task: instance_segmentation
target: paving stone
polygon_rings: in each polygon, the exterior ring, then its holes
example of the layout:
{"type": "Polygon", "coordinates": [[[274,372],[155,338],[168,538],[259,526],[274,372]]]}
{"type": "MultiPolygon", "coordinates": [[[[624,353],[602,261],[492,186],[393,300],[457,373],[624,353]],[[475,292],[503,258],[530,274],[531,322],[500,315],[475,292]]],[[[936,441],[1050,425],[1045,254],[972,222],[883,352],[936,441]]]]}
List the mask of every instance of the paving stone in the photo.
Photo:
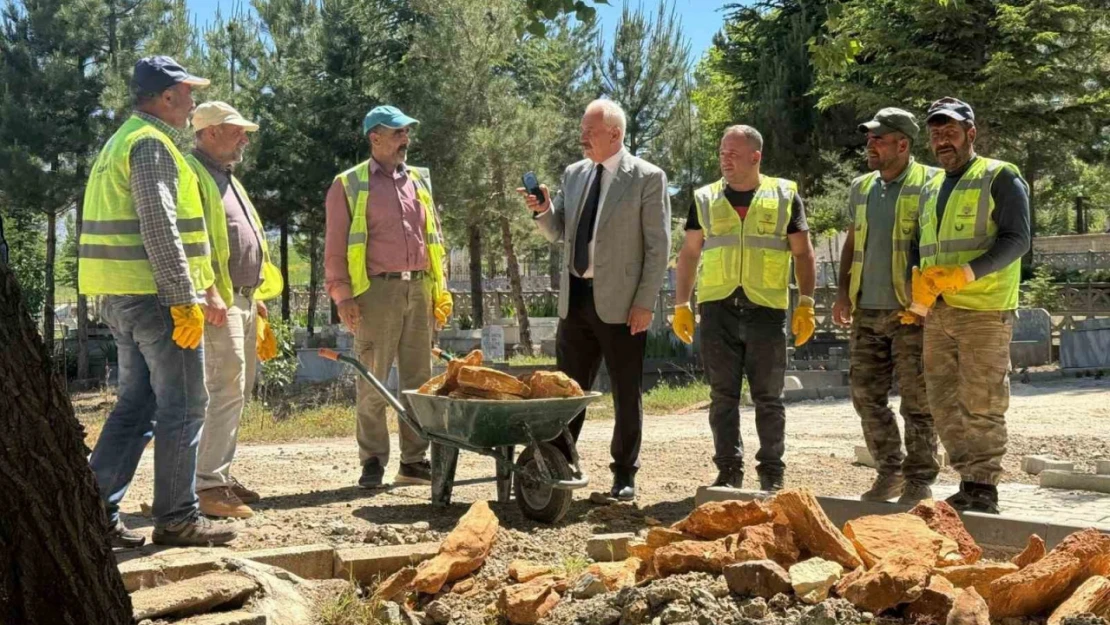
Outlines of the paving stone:
{"type": "Polygon", "coordinates": [[[1021,467],[1024,472],[1034,475],[1039,475],[1044,471],[1048,470],[1069,471],[1074,471],[1074,462],[1065,461],[1046,455],[1029,455],[1023,457],[1021,461],[1021,467]]]}
{"type": "Polygon", "coordinates": [[[610,562],[626,560],[629,556],[628,551],[628,544],[637,537],[632,533],[612,533],[596,535],[587,540],[587,555],[596,562],[610,562]]]}
{"type": "Polygon", "coordinates": [[[312,544],[299,546],[250,551],[234,554],[238,557],[284,569],[302,578],[309,579],[332,579],[334,572],[335,550],[331,545],[323,544],[312,544]]]}
{"type": "Polygon", "coordinates": [[[237,610],[237,611],[206,614],[189,618],[175,622],[174,625],[267,625],[267,616],[260,614],[254,614],[249,612],[237,610]]]}
{"type": "Polygon", "coordinates": [[[258,589],[258,585],[246,576],[234,573],[215,572],[156,588],[138,590],[131,595],[134,617],[136,621],[170,615],[188,615],[202,613],[219,606],[239,607],[258,589]]]}
{"type": "Polygon", "coordinates": [[[358,547],[335,550],[334,573],[336,578],[347,580],[353,579],[363,583],[370,583],[377,578],[384,578],[407,566],[414,565],[434,557],[439,552],[439,543],[420,543],[412,545],[406,545],[367,547],[358,547]]]}
{"type": "Polygon", "coordinates": [[[118,568],[124,583],[125,591],[132,592],[144,588],[151,588],[167,582],[174,582],[195,577],[218,569],[218,562],[223,555],[211,553],[179,552],[175,553],[163,552],[155,556],[131,559],[119,564],[118,568]]]}
{"type": "MultiPolygon", "coordinates": [[[[1040,485],[1045,488],[1051,488],[1090,491],[1104,493],[1110,493],[1110,475],[1100,475],[1067,471],[1046,470],[1040,474],[1040,485]]],[[[1074,512],[1068,515],[1074,517],[1074,512]]]]}
{"type": "Polygon", "coordinates": [[[1110,459],[1106,460],[1096,460],[1096,474],[1101,475],[1110,475],[1110,459]]]}

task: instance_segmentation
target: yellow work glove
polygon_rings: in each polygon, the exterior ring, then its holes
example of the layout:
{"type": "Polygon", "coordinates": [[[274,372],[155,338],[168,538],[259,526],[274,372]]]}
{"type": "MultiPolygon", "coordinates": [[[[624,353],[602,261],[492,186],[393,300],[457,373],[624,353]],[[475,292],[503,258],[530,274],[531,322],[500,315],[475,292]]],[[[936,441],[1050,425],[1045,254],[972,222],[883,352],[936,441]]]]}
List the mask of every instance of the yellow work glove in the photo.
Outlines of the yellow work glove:
{"type": "Polygon", "coordinates": [[[446,324],[448,319],[451,315],[453,310],[453,298],[450,292],[444,290],[436,297],[433,308],[433,313],[436,320],[436,325],[437,329],[442,329],[446,324]]]}
{"type": "MultiPolygon", "coordinates": [[[[924,276],[920,271],[918,267],[913,267],[912,272],[911,290],[912,302],[908,312],[923,317],[927,316],[929,310],[933,307],[940,291],[932,281],[924,276]]],[[[903,317],[903,323],[907,323],[903,317]]]]}
{"type": "Polygon", "coordinates": [[[799,347],[803,345],[811,339],[815,331],[816,323],[813,298],[806,296],[800,296],[799,301],[799,305],[795,308],[792,316],[791,327],[792,332],[795,336],[795,347],[799,347]]]}
{"type": "Polygon", "coordinates": [[[172,338],[177,345],[184,349],[195,349],[200,345],[203,335],[205,320],[204,314],[199,304],[184,304],[170,307],[174,328],[172,338]]]}
{"type": "Polygon", "coordinates": [[[919,316],[913,312],[906,310],[902,310],[897,313],[901,324],[904,325],[920,325],[923,320],[923,317],[919,316]]]}
{"type": "Polygon", "coordinates": [[[672,329],[676,336],[685,344],[692,344],[696,322],[692,309],[689,302],[675,306],[674,315],[672,322],[672,329]]]}
{"type": "Polygon", "coordinates": [[[276,337],[271,327],[266,318],[259,317],[257,320],[257,327],[256,350],[259,360],[265,362],[277,356],[277,348],[276,337]]]}
{"type": "Polygon", "coordinates": [[[974,277],[966,266],[948,265],[929,267],[923,273],[923,278],[932,282],[938,292],[950,294],[955,293],[964,288],[974,277]]]}

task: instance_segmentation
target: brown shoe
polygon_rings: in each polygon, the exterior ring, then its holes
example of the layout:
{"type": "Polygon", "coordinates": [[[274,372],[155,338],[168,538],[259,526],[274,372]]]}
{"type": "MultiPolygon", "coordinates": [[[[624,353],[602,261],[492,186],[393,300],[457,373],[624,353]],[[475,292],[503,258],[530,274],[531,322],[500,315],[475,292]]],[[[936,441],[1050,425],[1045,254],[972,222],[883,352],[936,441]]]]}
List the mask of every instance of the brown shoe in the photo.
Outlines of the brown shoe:
{"type": "Polygon", "coordinates": [[[259,493],[248,488],[242,485],[234,476],[229,478],[229,486],[234,494],[238,497],[241,502],[245,504],[253,504],[259,502],[261,498],[259,493]]]}
{"type": "Polygon", "coordinates": [[[237,497],[230,487],[216,487],[218,488],[207,489],[197,492],[200,512],[207,516],[225,518],[249,518],[253,515],[253,511],[237,497]]]}

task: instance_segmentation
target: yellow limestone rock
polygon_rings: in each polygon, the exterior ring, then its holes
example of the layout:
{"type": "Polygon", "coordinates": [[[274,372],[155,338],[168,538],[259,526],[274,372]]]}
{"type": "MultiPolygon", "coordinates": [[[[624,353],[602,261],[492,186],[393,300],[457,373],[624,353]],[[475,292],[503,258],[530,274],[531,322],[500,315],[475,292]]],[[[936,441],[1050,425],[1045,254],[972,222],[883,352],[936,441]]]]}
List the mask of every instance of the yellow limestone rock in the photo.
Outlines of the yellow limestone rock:
{"type": "Polygon", "coordinates": [[[662,577],[691,572],[700,572],[720,574],[728,560],[728,553],[721,541],[681,541],[661,547],[654,552],[653,561],[655,572],[658,577],[662,577]]]}
{"type": "Polygon", "coordinates": [[[946,625],[991,625],[991,616],[987,604],[974,588],[960,590],[955,599],[953,607],[947,618],[946,625]]]}
{"type": "Polygon", "coordinates": [[[1020,568],[1024,568],[1042,559],[1046,554],[1046,544],[1038,535],[1032,534],[1029,538],[1026,548],[1020,553],[1010,560],[1011,562],[1020,568]]]}
{"type": "Polygon", "coordinates": [[[945,563],[950,565],[965,564],[973,564],[981,558],[982,551],[965,527],[957,512],[948,503],[941,501],[926,500],[915,506],[908,513],[922,518],[930,529],[955,541],[959,547],[959,552],[962,557],[962,561],[956,560],[945,563]]]}
{"type": "Polygon", "coordinates": [[[940,565],[962,560],[957,542],[929,528],[922,518],[909,514],[891,514],[866,516],[847,522],[843,533],[851,540],[867,568],[874,567],[878,562],[897,552],[910,552],[918,554],[920,559],[931,564],[940,565]]]}
{"type": "Polygon", "coordinates": [[[789,567],[789,573],[791,584],[798,598],[805,603],[814,604],[821,602],[828,597],[829,592],[841,577],[843,569],[838,563],[825,560],[821,558],[812,558],[789,567]]]}
{"type": "Polygon", "coordinates": [[[917,600],[924,592],[929,581],[932,563],[923,558],[918,551],[901,551],[890,554],[870,569],[850,576],[837,585],[837,593],[858,607],[876,614],[899,605],[917,600]]]}
{"type": "Polygon", "coordinates": [[[420,564],[412,584],[414,589],[422,593],[435,594],[448,582],[464,577],[481,567],[490,552],[500,523],[484,500],[474,503],[441,545],[438,553],[435,557],[420,564]]]}
{"type": "Polygon", "coordinates": [[[1103,618],[1110,616],[1110,580],[1102,576],[1094,576],[1087,579],[1072,595],[1053,611],[1047,622],[1047,625],[1061,625],[1064,618],[1085,613],[1090,613],[1103,618]]]}
{"type": "Polygon", "coordinates": [[[996,580],[1017,571],[1017,566],[1011,563],[981,561],[971,565],[965,565],[936,569],[934,574],[947,578],[957,589],[974,588],[979,596],[985,599],[989,598],[991,584],[996,580]]]}
{"type": "Polygon", "coordinates": [[[631,557],[623,561],[607,563],[594,563],[587,567],[584,572],[595,576],[603,583],[608,591],[616,591],[622,588],[635,585],[637,581],[637,573],[641,567],[642,563],[640,559],[635,557],[631,557]]]}
{"type": "Polygon", "coordinates": [[[508,574],[511,579],[521,583],[527,582],[541,576],[553,573],[553,567],[523,560],[514,560],[509,564],[508,574]]]}
{"type": "Polygon", "coordinates": [[[772,514],[762,503],[755,501],[742,502],[734,501],[710,502],[697,507],[689,516],[673,525],[673,529],[707,540],[716,540],[736,533],[746,527],[768,522],[772,519],[772,514]]]}
{"type": "Polygon", "coordinates": [[[850,571],[862,565],[862,561],[851,541],[840,532],[823,511],[810,489],[786,489],[777,494],[772,503],[773,512],[781,515],[788,521],[793,533],[796,544],[811,555],[835,562],[850,571]]]}
{"type": "Polygon", "coordinates": [[[1022,569],[995,580],[990,586],[991,596],[987,599],[992,617],[996,619],[1011,617],[1030,616],[1055,609],[1092,575],[1105,575],[1110,564],[1110,537],[1094,529],[1086,529],[1068,536],[1042,559],[1022,569]]]}
{"type": "Polygon", "coordinates": [[[555,583],[545,578],[539,578],[528,583],[512,585],[502,589],[498,599],[498,608],[501,614],[511,623],[515,625],[533,625],[537,623],[555,608],[561,598],[555,588],[555,583]]]}
{"type": "Polygon", "coordinates": [[[758,560],[771,560],[787,568],[798,561],[800,553],[794,542],[792,530],[785,524],[768,522],[762,524],[746,527],[735,535],[724,538],[722,542],[729,554],[728,564],[758,560]]]}

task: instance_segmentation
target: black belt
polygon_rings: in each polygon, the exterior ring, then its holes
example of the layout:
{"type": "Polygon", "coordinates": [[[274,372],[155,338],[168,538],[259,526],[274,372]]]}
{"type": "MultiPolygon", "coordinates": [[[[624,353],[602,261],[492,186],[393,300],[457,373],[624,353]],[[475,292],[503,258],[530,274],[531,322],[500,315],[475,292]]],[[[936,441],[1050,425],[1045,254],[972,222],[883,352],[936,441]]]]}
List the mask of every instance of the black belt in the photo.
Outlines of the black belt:
{"type": "Polygon", "coordinates": [[[253,295],[257,287],[255,286],[251,286],[249,287],[233,287],[232,290],[234,294],[237,294],[250,299],[253,295]]]}
{"type": "Polygon", "coordinates": [[[372,275],[370,278],[409,281],[423,279],[427,271],[423,270],[414,270],[416,271],[392,272],[386,272],[372,275]]]}

